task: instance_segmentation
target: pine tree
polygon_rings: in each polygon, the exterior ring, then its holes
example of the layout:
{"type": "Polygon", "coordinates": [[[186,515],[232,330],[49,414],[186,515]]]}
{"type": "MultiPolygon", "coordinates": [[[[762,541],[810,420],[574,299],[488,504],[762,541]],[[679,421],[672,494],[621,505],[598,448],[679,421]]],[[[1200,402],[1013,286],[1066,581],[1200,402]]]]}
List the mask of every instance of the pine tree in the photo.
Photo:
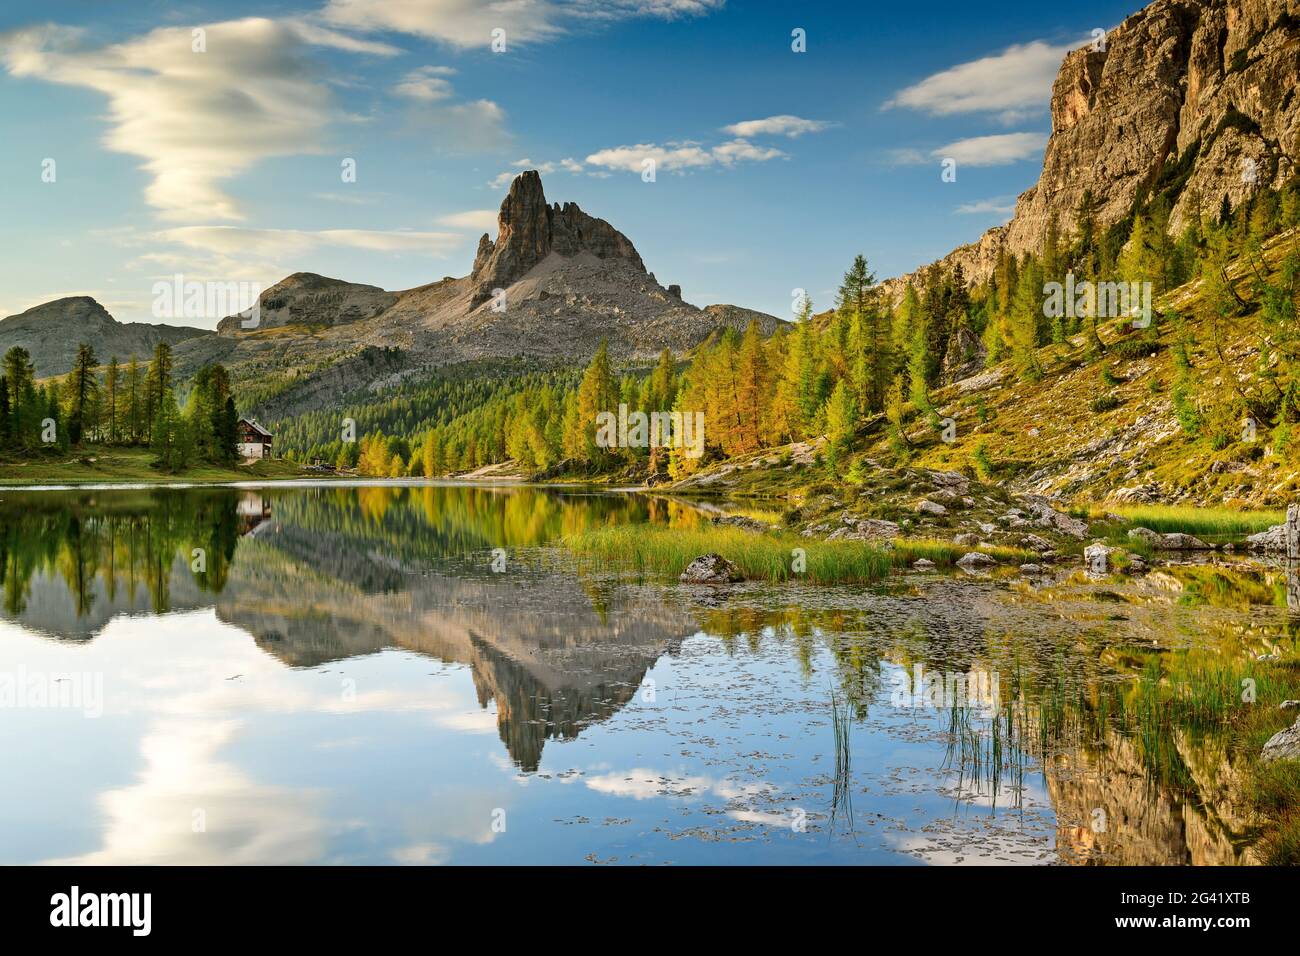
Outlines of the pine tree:
{"type": "Polygon", "coordinates": [[[617,413],[617,390],[613,379],[609,361],[607,343],[602,341],[585,372],[577,393],[576,417],[573,424],[578,431],[578,437],[574,444],[575,449],[581,449],[578,457],[585,461],[604,461],[609,453],[607,449],[599,448],[596,443],[597,416],[602,412],[617,413]]]}
{"type": "Polygon", "coordinates": [[[858,419],[856,406],[851,392],[846,382],[842,378],[836,385],[826,404],[826,433],[830,458],[830,463],[833,468],[842,462],[844,457],[851,451],[858,419]]]}
{"type": "Polygon", "coordinates": [[[106,439],[109,444],[118,444],[121,438],[120,427],[120,406],[121,370],[116,356],[112,356],[105,378],[104,408],[106,419],[106,439]]]}

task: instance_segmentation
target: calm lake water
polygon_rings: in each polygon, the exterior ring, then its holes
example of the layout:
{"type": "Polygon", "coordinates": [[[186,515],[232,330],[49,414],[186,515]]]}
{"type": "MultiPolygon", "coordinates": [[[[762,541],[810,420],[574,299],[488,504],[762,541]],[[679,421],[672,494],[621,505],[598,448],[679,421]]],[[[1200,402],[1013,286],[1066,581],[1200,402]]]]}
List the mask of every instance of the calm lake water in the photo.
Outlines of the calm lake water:
{"type": "Polygon", "coordinates": [[[747,584],[721,594],[575,558],[558,544],[564,534],[606,523],[708,521],[694,506],[642,496],[528,488],[394,485],[38,492],[1,491],[0,738],[8,769],[0,799],[0,863],[555,863],[576,864],[807,863],[1242,863],[1251,838],[1236,777],[1213,733],[1151,735],[1131,715],[1150,661],[1177,654],[1192,661],[1296,651],[1284,571],[1247,563],[1169,568],[1135,581],[1093,580],[1071,569],[1035,583],[1013,576],[903,574],[875,588],[747,584]]]}

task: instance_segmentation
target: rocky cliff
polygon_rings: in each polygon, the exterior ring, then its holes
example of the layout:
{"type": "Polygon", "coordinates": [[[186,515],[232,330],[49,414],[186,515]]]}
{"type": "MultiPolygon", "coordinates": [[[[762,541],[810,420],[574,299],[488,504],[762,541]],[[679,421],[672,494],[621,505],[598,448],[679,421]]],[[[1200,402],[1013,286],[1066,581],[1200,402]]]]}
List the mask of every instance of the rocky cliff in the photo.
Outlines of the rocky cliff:
{"type": "Polygon", "coordinates": [[[1300,0],[1157,0],[1113,29],[1103,43],[1071,51],[1062,63],[1051,97],[1051,132],[1039,181],[1018,198],[1013,219],[941,260],[949,266],[960,264],[971,283],[989,278],[1001,248],[1019,254],[1040,250],[1053,215],[1064,233],[1073,233],[1080,201],[1088,191],[1096,203],[1096,222],[1103,229],[1129,215],[1137,201],[1163,191],[1173,204],[1169,229],[1179,233],[1198,212],[1216,214],[1225,195],[1234,208],[1255,189],[1277,188],[1293,175],[1300,148],[1300,111],[1293,95],[1300,73],[1300,0]]]}
{"type": "Polygon", "coordinates": [[[494,243],[486,233],[481,237],[471,276],[475,284],[475,304],[491,297],[494,289],[507,287],[521,278],[553,252],[565,257],[572,257],[586,251],[601,259],[623,259],[645,272],[642,260],[630,240],[606,221],[589,216],[574,203],[547,205],[539,173],[529,170],[515,178],[499,211],[497,239],[494,243]]]}

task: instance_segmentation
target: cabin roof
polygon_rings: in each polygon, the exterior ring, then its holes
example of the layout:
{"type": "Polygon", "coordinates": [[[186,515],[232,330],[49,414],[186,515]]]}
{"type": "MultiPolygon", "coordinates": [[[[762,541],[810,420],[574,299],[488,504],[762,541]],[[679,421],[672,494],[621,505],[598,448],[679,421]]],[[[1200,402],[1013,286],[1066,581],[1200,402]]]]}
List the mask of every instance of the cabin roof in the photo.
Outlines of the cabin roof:
{"type": "Polygon", "coordinates": [[[239,424],[246,425],[255,431],[260,435],[264,436],[269,439],[273,437],[272,433],[264,427],[259,424],[255,419],[247,418],[239,418],[239,424]]]}

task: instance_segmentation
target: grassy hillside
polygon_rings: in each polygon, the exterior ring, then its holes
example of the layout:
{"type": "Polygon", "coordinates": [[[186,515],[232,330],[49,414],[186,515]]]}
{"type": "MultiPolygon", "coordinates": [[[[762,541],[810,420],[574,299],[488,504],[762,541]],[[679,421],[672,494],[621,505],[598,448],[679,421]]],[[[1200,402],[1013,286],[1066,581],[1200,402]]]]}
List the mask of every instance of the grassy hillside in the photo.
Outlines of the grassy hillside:
{"type": "MultiPolygon", "coordinates": [[[[1113,320],[1097,329],[1106,351],[1090,358],[1083,334],[1037,351],[1044,374],[1037,382],[1017,378],[1009,361],[934,394],[939,413],[956,421],[956,441],[945,443],[921,422],[908,429],[915,463],[926,467],[988,470],[990,476],[1020,489],[1081,502],[1151,501],[1239,506],[1282,505],[1298,497],[1300,468],[1291,456],[1274,452],[1274,438],[1263,424],[1257,427],[1253,442],[1245,439],[1245,416],[1226,422],[1227,436],[1188,432],[1182,424],[1174,395],[1181,342],[1191,367],[1185,379],[1185,402],[1203,419],[1210,417],[1258,362],[1266,332],[1258,318],[1258,303],[1252,300],[1252,266],[1238,258],[1227,271],[1244,303],[1239,316],[1212,319],[1203,307],[1204,281],[1199,279],[1180,287],[1156,303],[1158,315],[1149,329],[1134,329],[1127,320],[1113,320]]],[[[1284,258],[1300,247],[1300,235],[1294,229],[1268,242],[1262,251],[1270,279],[1284,258]]],[[[882,421],[867,428],[868,454],[884,449],[882,421]]]]}

